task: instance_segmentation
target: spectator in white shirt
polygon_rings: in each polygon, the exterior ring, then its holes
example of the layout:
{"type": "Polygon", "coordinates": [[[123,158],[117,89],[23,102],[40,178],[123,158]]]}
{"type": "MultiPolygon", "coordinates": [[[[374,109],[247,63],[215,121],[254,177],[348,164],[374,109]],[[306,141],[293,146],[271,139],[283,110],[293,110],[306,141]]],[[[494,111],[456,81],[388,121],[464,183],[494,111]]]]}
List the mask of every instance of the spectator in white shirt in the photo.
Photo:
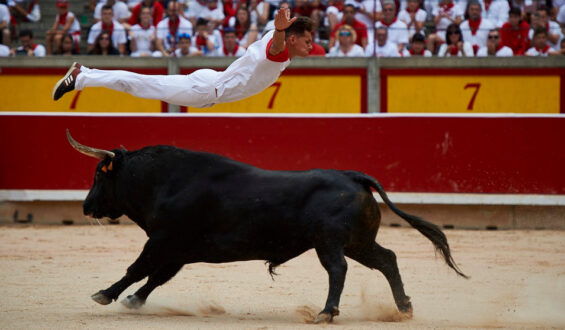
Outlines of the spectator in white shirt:
{"type": "Polygon", "coordinates": [[[11,16],[9,11],[8,6],[4,5],[5,4],[0,4],[0,30],[1,34],[0,36],[2,39],[2,44],[10,46],[11,42],[11,37],[10,26],[11,16]]]}
{"type": "Polygon", "coordinates": [[[33,34],[31,30],[21,30],[19,34],[19,38],[20,40],[21,46],[14,48],[10,51],[10,56],[20,56],[18,55],[27,56],[44,57],[46,54],[46,50],[44,46],[40,44],[33,43],[33,34]]]}
{"type": "Polygon", "coordinates": [[[163,56],[161,52],[156,51],[155,42],[155,34],[156,30],[152,23],[151,7],[142,7],[139,16],[139,24],[132,26],[128,34],[131,52],[130,56],[135,57],[142,57],[153,56],[158,57],[163,56]]]}
{"type": "Polygon", "coordinates": [[[191,36],[189,34],[185,33],[181,33],[178,37],[178,41],[177,48],[174,53],[175,57],[182,57],[203,56],[204,54],[199,50],[196,47],[192,46],[191,40],[191,36]]]}
{"type": "Polygon", "coordinates": [[[365,52],[363,48],[355,43],[356,38],[357,38],[355,30],[350,26],[346,24],[339,27],[336,33],[338,37],[339,42],[332,48],[326,56],[329,57],[365,57],[365,52]]]}
{"type": "Polygon", "coordinates": [[[447,29],[445,39],[446,43],[442,44],[438,52],[438,57],[449,57],[453,56],[464,57],[473,57],[474,55],[473,49],[471,44],[465,40],[462,34],[460,27],[456,24],[451,24],[447,29]]]}
{"type": "Polygon", "coordinates": [[[548,10],[544,7],[539,8],[533,13],[531,23],[532,21],[531,28],[529,34],[530,40],[533,40],[534,30],[538,28],[544,28],[547,32],[547,43],[552,49],[556,51],[560,49],[560,42],[563,37],[560,25],[556,22],[550,20],[548,10]]]}
{"type": "Polygon", "coordinates": [[[383,26],[376,28],[375,33],[375,37],[376,43],[369,44],[366,50],[366,56],[387,57],[401,57],[397,45],[388,41],[388,29],[383,26]]]}
{"type": "Polygon", "coordinates": [[[556,55],[560,53],[555,52],[547,42],[548,40],[548,33],[546,29],[542,27],[537,27],[533,34],[532,45],[533,46],[526,51],[525,55],[530,56],[542,56],[544,57],[550,55],[556,55]]]}
{"type": "Polygon", "coordinates": [[[124,2],[117,0],[108,0],[104,3],[98,3],[95,8],[94,13],[94,19],[95,23],[101,20],[103,6],[106,5],[112,6],[114,18],[117,21],[121,24],[128,24],[129,19],[131,15],[128,6],[124,2]]]}
{"type": "Polygon", "coordinates": [[[495,24],[495,26],[499,28],[508,21],[510,8],[509,4],[507,0],[481,0],[483,9],[482,14],[482,18],[488,19],[495,24]]]}
{"type": "Polygon", "coordinates": [[[469,18],[461,23],[460,27],[462,32],[463,41],[464,40],[472,45],[474,54],[476,54],[479,48],[486,46],[489,31],[495,28],[495,25],[488,19],[482,17],[482,8],[480,2],[477,0],[470,0],[467,6],[467,13],[469,18]]]}
{"type": "Polygon", "coordinates": [[[441,0],[441,2],[434,4],[432,11],[433,19],[436,30],[434,33],[430,34],[428,38],[427,47],[431,52],[435,54],[440,46],[446,42],[444,38],[447,27],[451,24],[456,24],[458,25],[462,22],[464,14],[460,7],[461,6],[456,6],[453,0],[441,0]]]}
{"type": "Polygon", "coordinates": [[[234,56],[239,57],[245,54],[246,49],[238,44],[235,29],[228,27],[224,29],[223,38],[223,47],[217,51],[217,56],[222,57],[234,56]]]}
{"type": "Polygon", "coordinates": [[[382,5],[383,18],[375,24],[376,28],[382,27],[386,27],[388,32],[388,42],[392,43],[396,45],[400,54],[408,43],[409,39],[408,29],[406,24],[396,18],[396,6],[394,0],[383,0],[382,5]]]}
{"type": "Polygon", "coordinates": [[[477,54],[477,57],[485,57],[489,56],[504,57],[512,57],[513,53],[512,49],[502,44],[500,38],[500,34],[498,29],[493,29],[489,32],[487,42],[487,46],[480,48],[477,54]]]}
{"type": "Polygon", "coordinates": [[[408,0],[407,3],[406,8],[400,11],[398,15],[398,19],[406,24],[409,30],[409,39],[416,33],[420,33],[422,31],[427,15],[423,9],[419,8],[420,4],[420,0],[408,0]]]}
{"type": "Polygon", "coordinates": [[[169,1],[167,8],[168,17],[160,21],[156,28],[156,49],[161,52],[164,57],[171,56],[177,47],[178,35],[183,34],[193,35],[193,26],[191,22],[179,15],[180,5],[173,1],[169,1]]]}
{"type": "Polygon", "coordinates": [[[420,33],[415,33],[412,37],[410,47],[409,49],[405,49],[402,55],[404,57],[418,56],[427,57],[431,57],[432,53],[426,48],[425,36],[420,33]]]}
{"type": "Polygon", "coordinates": [[[96,39],[101,32],[104,31],[108,32],[111,37],[113,46],[118,50],[120,54],[125,55],[127,38],[125,29],[119,22],[113,19],[113,10],[112,6],[108,5],[104,5],[101,9],[101,21],[93,25],[90,30],[88,37],[87,44],[87,52],[93,50],[96,39]]]}

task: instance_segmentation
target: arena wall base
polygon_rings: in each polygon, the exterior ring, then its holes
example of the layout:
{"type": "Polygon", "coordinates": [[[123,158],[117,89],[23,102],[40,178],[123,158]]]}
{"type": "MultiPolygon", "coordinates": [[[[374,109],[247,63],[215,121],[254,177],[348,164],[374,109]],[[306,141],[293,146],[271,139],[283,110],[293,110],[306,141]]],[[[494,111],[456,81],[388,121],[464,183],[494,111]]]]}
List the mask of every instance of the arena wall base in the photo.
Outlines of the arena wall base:
{"type": "MultiPolygon", "coordinates": [[[[565,206],[538,206],[516,205],[474,205],[416,204],[402,204],[398,203],[397,206],[406,212],[417,215],[444,228],[484,230],[535,229],[544,229],[561,230],[565,229],[565,206]]],[[[0,225],[26,225],[30,224],[41,225],[99,225],[98,221],[83,215],[82,210],[82,201],[30,201],[28,202],[0,202],[0,225]]],[[[383,226],[392,226],[409,227],[408,223],[399,217],[383,204],[379,204],[381,209],[383,226]]],[[[131,220],[124,216],[117,220],[119,224],[133,224],[131,220]]],[[[107,219],[100,219],[100,223],[105,225],[112,223],[107,219]]]]}

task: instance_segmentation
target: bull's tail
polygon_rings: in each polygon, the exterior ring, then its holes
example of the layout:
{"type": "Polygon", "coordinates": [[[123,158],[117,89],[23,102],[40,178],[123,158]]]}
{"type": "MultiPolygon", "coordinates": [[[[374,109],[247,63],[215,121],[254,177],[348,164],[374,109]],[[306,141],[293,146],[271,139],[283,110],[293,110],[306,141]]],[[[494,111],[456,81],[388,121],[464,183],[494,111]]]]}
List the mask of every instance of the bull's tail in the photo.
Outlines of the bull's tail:
{"type": "Polygon", "coordinates": [[[451,254],[450,248],[447,239],[445,235],[438,226],[414,215],[408,214],[398,208],[391,202],[382,186],[377,180],[370,176],[360,172],[347,171],[345,173],[355,181],[358,182],[364,186],[370,191],[370,187],[374,188],[392,211],[405,220],[413,227],[430,240],[433,244],[437,252],[439,252],[443,257],[448,266],[454,270],[459,275],[465,278],[469,277],[463,273],[456,264],[451,254]]]}

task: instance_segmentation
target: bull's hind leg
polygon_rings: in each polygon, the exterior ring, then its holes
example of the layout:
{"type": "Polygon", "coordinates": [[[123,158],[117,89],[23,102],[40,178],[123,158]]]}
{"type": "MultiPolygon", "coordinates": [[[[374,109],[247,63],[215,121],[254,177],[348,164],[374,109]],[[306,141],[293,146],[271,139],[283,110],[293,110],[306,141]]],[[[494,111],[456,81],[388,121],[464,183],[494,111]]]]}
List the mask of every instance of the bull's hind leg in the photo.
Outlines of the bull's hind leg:
{"type": "Polygon", "coordinates": [[[317,254],[321,263],[328,273],[329,277],[329,292],[325,307],[319,314],[313,323],[331,322],[334,316],[339,315],[339,304],[340,298],[344,285],[347,269],[347,264],[344,255],[343,246],[338,244],[330,244],[329,242],[325,242],[316,247],[317,254]]]}
{"type": "Polygon", "coordinates": [[[147,283],[138,290],[133,295],[129,295],[120,302],[124,305],[129,308],[134,309],[140,308],[145,302],[150,293],[157,287],[164,284],[174,276],[181,269],[183,265],[182,263],[178,264],[175,263],[166,265],[154,272],[153,274],[149,275],[147,283]]]}
{"type": "Polygon", "coordinates": [[[358,246],[352,247],[347,247],[345,250],[345,255],[372,269],[377,269],[383,273],[391,287],[394,299],[399,311],[409,316],[412,316],[412,306],[410,301],[410,297],[406,295],[404,290],[403,285],[397,264],[395,252],[384,248],[375,242],[372,244],[362,247],[358,246]]]}

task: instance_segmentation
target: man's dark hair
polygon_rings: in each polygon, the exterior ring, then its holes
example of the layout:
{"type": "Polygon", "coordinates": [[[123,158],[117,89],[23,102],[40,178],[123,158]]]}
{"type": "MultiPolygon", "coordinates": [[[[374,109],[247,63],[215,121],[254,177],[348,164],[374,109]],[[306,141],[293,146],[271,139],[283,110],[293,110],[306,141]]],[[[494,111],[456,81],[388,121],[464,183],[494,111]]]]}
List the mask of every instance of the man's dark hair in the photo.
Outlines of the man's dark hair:
{"type": "Polygon", "coordinates": [[[520,18],[522,13],[520,8],[518,7],[512,7],[509,11],[509,15],[513,15],[520,16],[520,18]]]}
{"type": "Polygon", "coordinates": [[[202,18],[198,18],[195,25],[196,27],[204,25],[204,26],[208,26],[207,25],[209,21],[207,19],[200,17],[202,18]]]}
{"type": "Polygon", "coordinates": [[[106,10],[112,10],[113,12],[113,6],[111,5],[107,5],[107,4],[103,6],[102,5],[101,11],[106,10]]]}
{"type": "Polygon", "coordinates": [[[31,40],[33,38],[33,34],[31,30],[27,29],[25,29],[20,31],[19,35],[20,39],[22,37],[29,36],[31,40]]]}
{"type": "Polygon", "coordinates": [[[546,28],[544,27],[539,27],[534,30],[533,35],[534,37],[539,34],[543,34],[547,36],[548,36],[548,32],[546,28]]]}
{"type": "Polygon", "coordinates": [[[310,32],[313,31],[313,25],[314,25],[313,21],[309,17],[303,16],[299,16],[285,31],[285,36],[287,37],[291,35],[303,36],[306,31],[310,32]]]}

